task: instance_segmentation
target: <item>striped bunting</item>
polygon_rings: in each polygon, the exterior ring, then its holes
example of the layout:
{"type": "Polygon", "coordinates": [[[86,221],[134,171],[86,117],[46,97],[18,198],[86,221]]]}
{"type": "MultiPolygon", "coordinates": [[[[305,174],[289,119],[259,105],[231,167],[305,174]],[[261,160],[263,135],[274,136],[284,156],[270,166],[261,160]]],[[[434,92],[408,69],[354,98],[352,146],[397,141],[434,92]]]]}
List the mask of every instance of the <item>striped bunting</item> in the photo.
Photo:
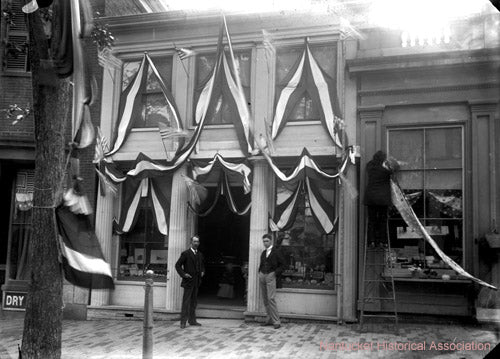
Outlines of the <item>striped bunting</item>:
{"type": "MultiPolygon", "coordinates": [[[[134,119],[141,116],[142,106],[142,95],[145,91],[147,80],[147,75],[150,68],[157,80],[166,102],[168,109],[168,113],[173,114],[169,119],[171,127],[176,131],[182,131],[183,128],[179,113],[172,95],[149,55],[145,53],[138,70],[134,77],[121,96],[119,110],[119,124],[116,131],[115,142],[112,150],[105,155],[110,156],[116,153],[124,143],[130,132],[134,119]]],[[[184,141],[184,137],[180,137],[175,139],[178,141],[177,148],[182,148],[184,141]]]]}
{"type": "Polygon", "coordinates": [[[340,109],[338,102],[335,86],[335,81],[326,74],[319,66],[313,56],[306,38],[303,52],[290,71],[283,84],[281,85],[282,89],[277,96],[275,112],[272,128],[272,138],[275,139],[285,126],[287,120],[290,116],[298,102],[307,92],[311,98],[313,103],[320,113],[320,119],[327,130],[335,145],[343,150],[344,147],[341,140],[341,136],[344,124],[340,114],[340,109]]]}
{"type": "MultiPolygon", "coordinates": [[[[349,156],[345,156],[337,173],[332,175],[329,174],[321,170],[320,168],[315,162],[307,150],[304,148],[296,166],[290,175],[287,175],[280,170],[274,163],[271,157],[264,150],[262,152],[272,170],[279,179],[284,182],[289,182],[296,181],[299,179],[303,179],[305,175],[315,179],[334,179],[340,176],[345,170],[349,161],[349,156]]],[[[349,147],[348,151],[352,151],[352,147],[349,147]]]]}
{"type": "Polygon", "coordinates": [[[309,202],[311,210],[313,217],[318,225],[322,228],[324,233],[329,234],[333,232],[335,228],[335,207],[325,200],[316,186],[312,183],[310,179],[306,177],[306,184],[309,202]]]}
{"type": "Polygon", "coordinates": [[[196,204],[193,206],[189,201],[188,205],[191,210],[195,214],[200,217],[205,217],[210,214],[217,204],[221,195],[225,196],[228,207],[233,214],[242,215],[248,215],[251,207],[251,201],[242,209],[238,209],[234,199],[229,181],[225,172],[221,172],[217,185],[217,189],[211,205],[207,209],[203,211],[198,211],[196,208],[196,204]]]}
{"type": "Polygon", "coordinates": [[[204,181],[207,175],[215,168],[221,166],[226,170],[237,174],[241,177],[244,190],[245,194],[248,194],[251,190],[250,178],[251,170],[246,160],[238,163],[232,163],[225,160],[221,155],[217,153],[211,161],[207,165],[203,166],[200,161],[192,160],[193,165],[193,178],[196,180],[204,181]]]}
{"type": "Polygon", "coordinates": [[[280,231],[287,230],[291,228],[295,220],[298,210],[298,204],[304,202],[303,181],[300,181],[297,185],[295,189],[283,202],[275,207],[275,212],[274,219],[270,221],[270,227],[280,231]]]}
{"type": "Polygon", "coordinates": [[[79,287],[100,289],[107,288],[114,288],[113,280],[110,266],[105,260],[101,248],[91,224],[89,216],[82,214],[75,214],[67,206],[59,206],[56,210],[56,217],[59,235],[61,257],[65,278],[71,283],[79,287]]]}
{"type": "Polygon", "coordinates": [[[170,204],[162,192],[157,182],[162,178],[145,178],[141,180],[133,179],[125,180],[124,187],[125,185],[120,218],[118,224],[118,232],[123,233],[130,232],[134,227],[137,221],[139,213],[138,209],[140,203],[143,198],[150,198],[153,206],[153,211],[158,231],[165,236],[168,235],[168,221],[170,204]]]}

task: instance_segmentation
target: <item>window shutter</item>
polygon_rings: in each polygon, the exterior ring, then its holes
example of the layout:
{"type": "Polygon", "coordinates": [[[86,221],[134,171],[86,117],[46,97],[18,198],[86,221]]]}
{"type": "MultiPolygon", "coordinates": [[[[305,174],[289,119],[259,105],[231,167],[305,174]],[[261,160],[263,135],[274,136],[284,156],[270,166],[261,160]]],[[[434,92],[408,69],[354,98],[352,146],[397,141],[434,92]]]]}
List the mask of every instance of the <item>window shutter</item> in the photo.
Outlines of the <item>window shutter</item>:
{"type": "Polygon", "coordinates": [[[28,59],[28,49],[26,45],[28,42],[28,34],[26,16],[21,9],[23,5],[21,0],[11,0],[9,3],[13,16],[13,24],[7,24],[6,36],[4,71],[26,72],[29,68],[28,59]],[[8,50],[14,47],[18,47],[25,50],[21,52],[8,50]]]}

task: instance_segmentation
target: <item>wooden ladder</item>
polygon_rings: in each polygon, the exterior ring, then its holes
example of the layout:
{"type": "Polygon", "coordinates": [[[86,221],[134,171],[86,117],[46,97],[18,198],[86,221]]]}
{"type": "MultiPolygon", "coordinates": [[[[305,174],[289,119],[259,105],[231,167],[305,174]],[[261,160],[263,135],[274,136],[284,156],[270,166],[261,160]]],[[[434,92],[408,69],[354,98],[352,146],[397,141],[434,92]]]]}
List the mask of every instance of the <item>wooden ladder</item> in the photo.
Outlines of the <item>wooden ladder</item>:
{"type": "Polygon", "coordinates": [[[364,255],[362,273],[362,284],[360,296],[360,316],[359,329],[362,330],[366,318],[390,318],[394,320],[396,334],[398,331],[398,324],[397,305],[394,280],[393,274],[394,262],[390,260],[391,250],[389,235],[388,220],[386,223],[387,243],[381,247],[371,246],[368,242],[368,220],[365,220],[364,255]],[[383,273],[385,268],[388,269],[387,273],[383,273]],[[390,306],[390,310],[386,310],[386,306],[390,306]],[[372,308],[366,308],[372,304],[372,308]]]}

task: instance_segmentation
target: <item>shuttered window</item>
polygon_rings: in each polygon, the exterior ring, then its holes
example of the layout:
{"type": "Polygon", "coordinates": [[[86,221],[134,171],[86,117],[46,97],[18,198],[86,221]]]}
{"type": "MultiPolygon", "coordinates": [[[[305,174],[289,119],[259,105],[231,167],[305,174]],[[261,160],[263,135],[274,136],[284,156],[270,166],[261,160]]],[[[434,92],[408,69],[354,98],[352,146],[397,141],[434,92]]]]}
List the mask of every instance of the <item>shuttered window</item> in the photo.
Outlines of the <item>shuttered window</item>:
{"type": "Polygon", "coordinates": [[[21,0],[9,0],[8,5],[12,15],[12,20],[6,24],[6,31],[4,41],[4,58],[3,65],[4,71],[15,72],[25,72],[30,71],[28,55],[28,38],[27,19],[22,10],[23,4],[21,0]]]}

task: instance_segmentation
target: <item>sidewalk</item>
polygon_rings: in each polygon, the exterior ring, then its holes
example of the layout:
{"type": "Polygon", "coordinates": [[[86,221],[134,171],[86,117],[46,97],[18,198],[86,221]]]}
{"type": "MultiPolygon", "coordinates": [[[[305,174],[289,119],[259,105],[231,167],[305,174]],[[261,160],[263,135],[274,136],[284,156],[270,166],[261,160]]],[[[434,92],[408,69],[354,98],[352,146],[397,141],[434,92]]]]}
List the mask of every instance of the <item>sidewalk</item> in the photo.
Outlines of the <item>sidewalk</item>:
{"type": "MultiPolygon", "coordinates": [[[[180,331],[178,322],[168,321],[155,321],[154,334],[154,358],[320,358],[483,358],[489,350],[478,350],[482,347],[493,349],[498,340],[493,330],[482,326],[454,324],[450,325],[438,324],[401,324],[398,336],[393,331],[392,325],[371,324],[364,333],[358,333],[356,325],[346,325],[307,323],[287,323],[277,330],[270,327],[261,327],[256,323],[247,323],[237,320],[211,319],[200,319],[201,327],[188,327],[180,331]],[[363,349],[357,351],[360,342],[363,349]],[[394,347],[398,342],[401,349],[394,347]],[[407,348],[414,346],[414,352],[407,348]],[[465,346],[471,346],[467,349],[460,350],[465,346]]],[[[64,320],[63,328],[62,359],[99,358],[125,359],[142,357],[142,321],[109,320],[89,321],[72,321],[64,320]]],[[[23,320],[20,316],[13,318],[5,317],[0,320],[0,359],[17,359],[17,344],[21,343],[23,320]]]]}

